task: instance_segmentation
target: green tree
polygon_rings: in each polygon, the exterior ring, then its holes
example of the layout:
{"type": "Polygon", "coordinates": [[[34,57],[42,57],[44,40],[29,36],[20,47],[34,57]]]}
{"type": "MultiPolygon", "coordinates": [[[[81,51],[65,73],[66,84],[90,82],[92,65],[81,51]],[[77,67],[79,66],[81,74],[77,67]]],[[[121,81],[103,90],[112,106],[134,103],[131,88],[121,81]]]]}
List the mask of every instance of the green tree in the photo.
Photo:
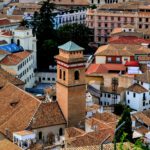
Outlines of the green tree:
{"type": "Polygon", "coordinates": [[[57,43],[53,40],[49,39],[51,40],[46,40],[43,42],[42,49],[43,55],[40,56],[41,60],[45,60],[40,62],[42,63],[39,64],[39,68],[40,68],[39,70],[43,69],[45,70],[49,67],[49,63],[51,65],[55,65],[54,56],[58,54],[58,52],[57,43]]]}
{"type": "Polygon", "coordinates": [[[123,112],[125,107],[123,104],[119,103],[120,104],[115,104],[114,111],[115,114],[120,116],[120,114],[121,116],[123,112]]]}
{"type": "Polygon", "coordinates": [[[35,34],[37,38],[37,63],[38,69],[45,68],[46,65],[48,69],[48,65],[50,64],[48,58],[49,56],[53,55],[53,50],[54,52],[55,43],[53,42],[51,42],[51,46],[50,47],[47,41],[48,40],[55,41],[56,39],[56,32],[53,28],[53,22],[54,14],[53,12],[55,8],[55,5],[48,0],[47,1],[43,1],[43,3],[41,7],[39,12],[35,12],[33,18],[32,27],[33,25],[33,34],[35,34]],[[52,47],[51,48],[51,49],[48,48],[52,47]],[[52,45],[53,43],[54,45],[52,45]],[[45,56],[46,54],[46,58],[45,56]]]}
{"type": "Polygon", "coordinates": [[[130,109],[126,107],[127,108],[125,108],[120,120],[119,121],[117,126],[116,127],[116,128],[120,125],[125,121],[125,123],[116,133],[115,138],[117,142],[120,142],[121,140],[121,138],[124,132],[128,135],[126,135],[126,140],[131,142],[132,140],[132,133],[133,135],[132,128],[132,123],[130,113],[130,109]]]}
{"type": "Polygon", "coordinates": [[[71,40],[79,45],[83,47],[87,50],[91,50],[90,49],[88,45],[90,41],[90,38],[91,30],[83,24],[79,24],[75,23],[73,24],[67,24],[63,26],[58,29],[58,34],[59,44],[63,44],[71,40]]]}

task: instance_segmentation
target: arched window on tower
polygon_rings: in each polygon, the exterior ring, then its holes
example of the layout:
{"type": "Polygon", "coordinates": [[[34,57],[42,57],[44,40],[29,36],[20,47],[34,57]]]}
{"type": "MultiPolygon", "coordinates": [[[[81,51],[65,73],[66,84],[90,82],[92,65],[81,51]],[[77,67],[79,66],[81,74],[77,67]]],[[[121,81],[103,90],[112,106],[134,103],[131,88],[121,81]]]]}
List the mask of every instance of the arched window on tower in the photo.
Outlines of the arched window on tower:
{"type": "Polygon", "coordinates": [[[62,70],[60,68],[59,77],[61,80],[62,78],[62,70]]]}
{"type": "Polygon", "coordinates": [[[18,38],[17,43],[17,45],[20,46],[20,40],[18,38]]]}
{"type": "Polygon", "coordinates": [[[66,74],[64,70],[63,72],[63,80],[67,79],[66,78],[66,74]]]}
{"type": "Polygon", "coordinates": [[[79,80],[79,71],[75,71],[74,74],[74,78],[75,80],[79,80]]]}

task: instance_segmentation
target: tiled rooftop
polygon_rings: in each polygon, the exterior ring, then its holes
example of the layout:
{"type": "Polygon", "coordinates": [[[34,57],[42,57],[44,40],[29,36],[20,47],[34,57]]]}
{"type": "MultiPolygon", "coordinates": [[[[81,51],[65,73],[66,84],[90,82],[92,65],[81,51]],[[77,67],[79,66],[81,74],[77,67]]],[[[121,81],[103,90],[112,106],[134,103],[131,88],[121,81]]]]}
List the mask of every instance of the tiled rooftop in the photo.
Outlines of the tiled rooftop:
{"type": "Polygon", "coordinates": [[[34,116],[34,118],[31,122],[30,126],[34,129],[35,128],[39,128],[51,126],[62,124],[66,124],[66,122],[59,106],[57,102],[50,102],[48,103],[41,103],[41,104],[38,109],[34,116]]]}
{"type": "Polygon", "coordinates": [[[130,86],[127,90],[130,91],[138,93],[144,93],[149,91],[142,86],[136,83],[134,83],[134,84],[130,86]]]}
{"type": "Polygon", "coordinates": [[[0,69],[0,87],[3,87],[7,82],[11,82],[13,84],[17,86],[24,85],[25,83],[19,79],[15,77],[1,68],[0,69]]]}
{"type": "Polygon", "coordinates": [[[12,65],[17,65],[18,64],[31,54],[31,51],[26,51],[28,50],[20,52],[10,54],[8,55],[0,61],[0,64],[11,66],[12,65]]]}

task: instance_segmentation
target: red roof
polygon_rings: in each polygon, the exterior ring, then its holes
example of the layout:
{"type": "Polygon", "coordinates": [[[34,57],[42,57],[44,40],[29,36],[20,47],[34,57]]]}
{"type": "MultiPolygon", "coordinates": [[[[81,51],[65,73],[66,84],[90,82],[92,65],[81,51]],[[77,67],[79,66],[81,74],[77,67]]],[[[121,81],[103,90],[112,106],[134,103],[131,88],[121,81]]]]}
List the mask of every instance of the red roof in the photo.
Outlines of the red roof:
{"type": "Polygon", "coordinates": [[[1,19],[0,22],[0,26],[5,25],[11,24],[10,20],[6,19],[1,19]]]}
{"type": "Polygon", "coordinates": [[[146,43],[150,43],[150,40],[148,39],[140,38],[132,36],[123,36],[121,37],[117,37],[119,38],[113,37],[112,36],[109,40],[109,43],[118,44],[137,44],[146,43]]]}
{"type": "Polygon", "coordinates": [[[139,63],[136,61],[132,61],[128,62],[128,60],[125,64],[125,66],[134,66],[132,67],[136,66],[139,66],[139,63]]]}
{"type": "Polygon", "coordinates": [[[31,51],[26,51],[28,50],[16,53],[12,53],[3,58],[0,62],[0,64],[7,65],[7,66],[16,65],[18,64],[31,54],[31,51]]]}
{"type": "Polygon", "coordinates": [[[91,64],[87,70],[86,73],[87,74],[101,73],[99,74],[103,73],[108,73],[110,71],[125,71],[126,69],[126,67],[122,64],[91,64]]]}
{"type": "Polygon", "coordinates": [[[7,36],[12,36],[13,35],[11,31],[6,31],[1,34],[7,36]]]}

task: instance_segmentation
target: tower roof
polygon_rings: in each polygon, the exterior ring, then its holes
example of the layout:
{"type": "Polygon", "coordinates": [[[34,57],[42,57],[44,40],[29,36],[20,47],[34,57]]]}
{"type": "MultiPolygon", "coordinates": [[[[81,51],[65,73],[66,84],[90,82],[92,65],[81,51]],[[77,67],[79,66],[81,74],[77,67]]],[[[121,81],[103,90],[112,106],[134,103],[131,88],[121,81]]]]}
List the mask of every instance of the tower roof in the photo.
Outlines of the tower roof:
{"type": "Polygon", "coordinates": [[[62,49],[69,52],[74,51],[78,51],[83,50],[85,49],[81,47],[75,43],[71,41],[70,41],[66,43],[57,47],[60,49],[62,49]]]}

